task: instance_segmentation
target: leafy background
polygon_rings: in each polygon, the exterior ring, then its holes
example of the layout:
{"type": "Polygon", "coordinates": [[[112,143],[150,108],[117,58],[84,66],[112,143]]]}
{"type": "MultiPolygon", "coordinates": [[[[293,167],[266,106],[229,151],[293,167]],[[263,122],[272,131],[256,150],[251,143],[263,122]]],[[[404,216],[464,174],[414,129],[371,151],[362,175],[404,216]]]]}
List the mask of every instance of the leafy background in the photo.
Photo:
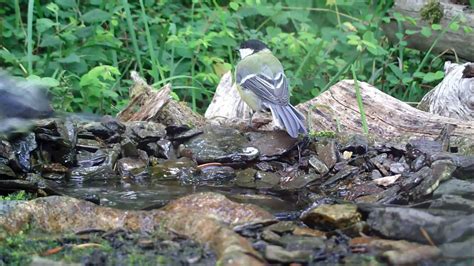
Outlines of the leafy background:
{"type": "MultiPolygon", "coordinates": [[[[49,88],[55,109],[71,112],[92,112],[102,114],[115,114],[128,102],[129,71],[136,70],[157,88],[171,81],[176,98],[189,103],[194,110],[203,113],[210,100],[222,74],[232,69],[238,59],[235,50],[241,41],[251,38],[259,39],[267,43],[285,67],[292,91],[291,101],[295,104],[313,98],[340,79],[353,77],[350,68],[354,69],[358,79],[367,82],[404,101],[416,102],[443,77],[443,59],[436,55],[406,48],[405,37],[418,32],[403,29],[402,22],[418,23],[413,19],[388,11],[393,4],[391,0],[370,1],[344,0],[288,0],[284,1],[262,0],[141,0],[137,1],[117,0],[93,0],[87,1],[69,0],[42,1],[38,0],[0,0],[0,67],[17,76],[36,81],[49,88]],[[380,25],[394,20],[399,24],[398,43],[389,43],[380,25]]],[[[473,30],[463,25],[463,17],[451,23],[450,29],[468,33],[473,30]]],[[[423,27],[420,33],[428,38],[435,31],[446,31],[435,23],[428,27],[423,27]]]]}

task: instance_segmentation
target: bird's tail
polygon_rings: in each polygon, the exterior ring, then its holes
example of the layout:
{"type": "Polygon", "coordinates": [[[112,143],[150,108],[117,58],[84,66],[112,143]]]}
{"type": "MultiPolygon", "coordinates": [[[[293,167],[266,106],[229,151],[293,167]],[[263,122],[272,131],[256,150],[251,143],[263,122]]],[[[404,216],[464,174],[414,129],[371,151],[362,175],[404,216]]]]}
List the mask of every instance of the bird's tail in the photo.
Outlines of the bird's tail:
{"type": "Polygon", "coordinates": [[[287,133],[293,138],[298,137],[298,133],[307,134],[307,130],[305,126],[305,119],[303,115],[294,107],[290,104],[284,106],[272,104],[268,107],[270,107],[272,113],[273,119],[277,126],[286,129],[287,133]]]}

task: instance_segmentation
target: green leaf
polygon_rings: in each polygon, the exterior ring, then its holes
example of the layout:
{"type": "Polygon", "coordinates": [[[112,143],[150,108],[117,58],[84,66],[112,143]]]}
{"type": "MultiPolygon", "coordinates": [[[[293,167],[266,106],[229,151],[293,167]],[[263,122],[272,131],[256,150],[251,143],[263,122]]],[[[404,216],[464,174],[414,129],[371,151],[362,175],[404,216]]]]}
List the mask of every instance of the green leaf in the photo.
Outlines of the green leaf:
{"type": "Polygon", "coordinates": [[[438,80],[442,79],[444,76],[444,72],[442,71],[438,71],[434,73],[433,72],[425,73],[425,75],[423,77],[423,82],[425,83],[429,83],[438,80]]]}
{"type": "Polygon", "coordinates": [[[42,47],[57,47],[64,43],[63,42],[58,36],[52,35],[45,35],[42,40],[39,46],[42,47]]]}
{"type": "Polygon", "coordinates": [[[36,20],[36,28],[38,32],[38,33],[42,33],[49,29],[53,27],[58,24],[47,18],[41,18],[36,20]]]}
{"type": "Polygon", "coordinates": [[[38,76],[34,75],[31,75],[27,77],[27,80],[30,81],[39,86],[42,87],[48,88],[55,87],[59,86],[60,82],[55,79],[50,77],[46,77],[42,78],[38,76]]]}
{"type": "Polygon", "coordinates": [[[432,32],[430,28],[426,27],[422,27],[421,34],[426,37],[430,37],[432,36],[432,32]]]}
{"type": "Polygon", "coordinates": [[[418,31],[414,30],[407,30],[404,32],[408,35],[412,35],[418,33],[418,31]]]}
{"type": "Polygon", "coordinates": [[[394,65],[394,63],[389,64],[388,66],[390,69],[395,75],[399,80],[403,80],[403,73],[401,69],[394,65]]]}
{"type": "Polygon", "coordinates": [[[56,0],[55,2],[59,5],[66,8],[73,8],[77,7],[76,0],[56,0]]]}
{"type": "Polygon", "coordinates": [[[459,23],[455,22],[452,22],[449,26],[452,31],[456,32],[458,31],[460,27],[459,23]]]}
{"type": "Polygon", "coordinates": [[[237,11],[239,8],[239,4],[235,2],[231,2],[230,1],[229,6],[232,10],[237,11]]]}
{"type": "Polygon", "coordinates": [[[109,13],[99,9],[93,9],[83,15],[82,18],[85,23],[95,23],[102,22],[109,19],[112,16],[109,13]]]}
{"type": "Polygon", "coordinates": [[[58,62],[63,63],[76,63],[80,62],[80,58],[75,53],[71,53],[71,54],[64,58],[58,59],[58,62]]]}
{"type": "Polygon", "coordinates": [[[431,28],[436,31],[438,30],[441,30],[442,28],[443,27],[439,24],[433,24],[432,23],[431,28]]]}

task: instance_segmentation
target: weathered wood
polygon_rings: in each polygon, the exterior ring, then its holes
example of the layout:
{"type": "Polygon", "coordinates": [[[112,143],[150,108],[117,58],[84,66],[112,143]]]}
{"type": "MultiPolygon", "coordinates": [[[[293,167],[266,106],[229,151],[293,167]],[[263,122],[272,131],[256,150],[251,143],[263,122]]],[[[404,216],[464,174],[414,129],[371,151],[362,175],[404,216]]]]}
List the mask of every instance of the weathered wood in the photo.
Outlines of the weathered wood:
{"type": "MultiPolygon", "coordinates": [[[[368,83],[360,82],[361,95],[365,110],[369,129],[369,135],[376,139],[398,141],[403,143],[412,137],[418,137],[437,138],[446,126],[451,126],[455,129],[451,133],[450,140],[451,146],[456,146],[463,152],[474,152],[474,122],[445,117],[421,111],[405,103],[382,92],[368,83]]],[[[313,99],[297,106],[306,116],[310,129],[318,131],[335,131],[349,134],[362,133],[361,118],[356,99],[353,80],[343,80],[333,86],[327,91],[313,99]]]]}
{"type": "MultiPolygon", "coordinates": [[[[251,115],[252,110],[241,98],[232,79],[232,73],[229,71],[222,76],[210,105],[207,109],[204,116],[208,122],[221,125],[236,126],[242,128],[247,126],[251,115]]],[[[253,129],[266,130],[273,130],[272,118],[270,113],[256,113],[252,118],[252,125],[253,129]]]]}
{"type": "Polygon", "coordinates": [[[474,72],[474,64],[468,63],[460,65],[448,62],[445,65],[445,77],[442,82],[437,85],[434,89],[427,93],[419,103],[418,108],[421,110],[440,115],[465,120],[470,120],[474,121],[474,72]]]}
{"type": "Polygon", "coordinates": [[[117,114],[117,118],[122,121],[150,121],[159,122],[167,126],[176,125],[180,125],[199,126],[205,123],[204,118],[190,109],[185,103],[178,102],[171,99],[171,85],[167,84],[159,90],[156,90],[147,84],[136,72],[132,71],[131,76],[134,83],[130,89],[130,94],[131,100],[125,108],[117,114]]]}
{"type": "Polygon", "coordinates": [[[229,71],[223,75],[217,87],[212,100],[205,113],[204,117],[209,121],[217,123],[224,123],[230,119],[238,118],[242,119],[246,119],[250,118],[251,109],[241,99],[233,81],[231,72],[229,71]]]}
{"type": "MultiPolygon", "coordinates": [[[[434,47],[433,52],[438,53],[444,52],[448,49],[453,49],[459,57],[463,58],[469,61],[474,61],[474,34],[470,33],[464,33],[462,27],[456,32],[449,29],[434,47]]],[[[396,0],[391,11],[400,13],[413,18],[417,21],[417,26],[408,21],[403,22],[403,28],[413,30],[420,31],[423,26],[431,26],[427,21],[423,21],[421,17],[421,10],[430,0],[396,0]]],[[[439,23],[443,28],[448,27],[450,22],[460,14],[462,14],[466,20],[465,24],[474,29],[474,13],[472,9],[468,9],[463,5],[454,4],[449,0],[441,0],[440,3],[443,9],[443,17],[439,23]]],[[[427,51],[431,46],[440,33],[439,31],[433,31],[433,35],[427,38],[419,34],[407,35],[405,40],[408,42],[408,47],[423,51],[427,51]]],[[[399,32],[397,21],[393,21],[382,25],[384,31],[390,40],[395,43],[400,42],[395,33],[399,32]]]]}

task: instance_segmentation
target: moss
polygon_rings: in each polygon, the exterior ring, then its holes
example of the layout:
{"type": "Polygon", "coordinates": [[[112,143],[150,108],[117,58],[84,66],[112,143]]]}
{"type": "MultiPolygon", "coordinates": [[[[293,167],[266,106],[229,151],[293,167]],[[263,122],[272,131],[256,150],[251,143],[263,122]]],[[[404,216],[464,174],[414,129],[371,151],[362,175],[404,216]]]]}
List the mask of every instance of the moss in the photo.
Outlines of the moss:
{"type": "Polygon", "coordinates": [[[437,0],[430,0],[421,10],[421,18],[426,21],[427,21],[431,24],[439,23],[441,20],[443,16],[443,9],[439,1],[437,0]]]}
{"type": "Polygon", "coordinates": [[[336,137],[336,133],[333,131],[312,131],[311,133],[310,131],[310,136],[315,137],[321,137],[334,138],[336,137]]]}
{"type": "Polygon", "coordinates": [[[32,199],[37,197],[34,194],[28,193],[23,190],[6,195],[7,196],[0,196],[0,200],[28,200],[32,199]]]}

